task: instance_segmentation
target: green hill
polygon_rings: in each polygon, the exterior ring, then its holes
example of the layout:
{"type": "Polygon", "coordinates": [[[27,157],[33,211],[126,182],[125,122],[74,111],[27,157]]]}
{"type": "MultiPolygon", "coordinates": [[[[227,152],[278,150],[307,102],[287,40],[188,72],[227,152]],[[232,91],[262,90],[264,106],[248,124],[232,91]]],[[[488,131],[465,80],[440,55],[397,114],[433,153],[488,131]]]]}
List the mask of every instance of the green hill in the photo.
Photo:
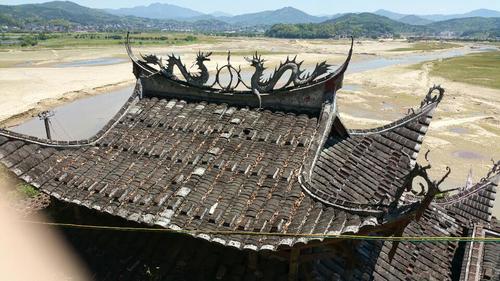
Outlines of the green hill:
{"type": "Polygon", "coordinates": [[[99,30],[160,30],[164,29],[169,30],[184,30],[211,31],[226,30],[230,28],[230,24],[215,19],[191,22],[185,22],[172,20],[152,19],[129,16],[119,16],[110,14],[102,10],[89,8],[67,1],[54,1],[41,4],[31,4],[10,6],[4,5],[0,5],[0,27],[5,26],[16,26],[21,29],[34,31],[45,30],[47,26],[60,26],[67,27],[84,26],[99,30]]]}
{"type": "Polygon", "coordinates": [[[426,25],[432,23],[433,21],[417,16],[413,15],[407,15],[409,16],[405,16],[397,20],[400,22],[412,25],[426,25]]]}
{"type": "Polygon", "coordinates": [[[436,32],[447,32],[452,33],[456,36],[460,37],[483,38],[491,38],[500,37],[500,18],[470,17],[472,18],[465,18],[455,19],[443,21],[432,23],[426,26],[431,28],[436,32]]]}
{"type": "Polygon", "coordinates": [[[284,38],[328,38],[336,36],[374,37],[394,36],[401,35],[424,36],[450,36],[458,38],[493,39],[500,37],[500,18],[485,18],[479,17],[455,19],[422,25],[408,24],[387,18],[387,17],[369,13],[360,13],[358,14],[347,14],[335,19],[330,20],[317,24],[278,24],[271,27],[266,33],[266,36],[284,38]]]}
{"type": "Polygon", "coordinates": [[[317,24],[304,24],[290,25],[280,24],[272,26],[265,34],[272,37],[297,38],[326,38],[336,36],[373,37],[390,36],[407,33],[420,34],[430,31],[427,27],[410,25],[393,20],[386,17],[368,13],[362,13],[358,14],[347,14],[340,17],[317,24]]]}
{"type": "Polygon", "coordinates": [[[55,1],[41,4],[31,4],[11,6],[1,5],[0,8],[0,24],[4,24],[15,25],[21,27],[27,24],[38,24],[49,23],[54,21],[58,21],[76,24],[88,25],[105,24],[122,24],[124,20],[119,17],[111,15],[96,9],[87,8],[68,1],[55,1]]]}
{"type": "Polygon", "coordinates": [[[318,17],[310,15],[300,10],[296,9],[292,7],[286,7],[276,10],[268,11],[264,11],[256,13],[252,13],[239,15],[223,19],[226,21],[233,24],[242,25],[270,25],[280,23],[316,23],[321,22],[327,19],[326,17],[318,17]]]}

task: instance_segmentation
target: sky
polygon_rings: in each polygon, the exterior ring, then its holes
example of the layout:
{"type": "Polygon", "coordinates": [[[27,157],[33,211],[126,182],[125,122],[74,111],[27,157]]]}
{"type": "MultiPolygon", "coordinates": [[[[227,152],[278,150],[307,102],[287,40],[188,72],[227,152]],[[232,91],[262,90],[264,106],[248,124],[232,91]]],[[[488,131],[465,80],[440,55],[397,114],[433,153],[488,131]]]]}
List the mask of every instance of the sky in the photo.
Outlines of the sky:
{"type": "MultiPolygon", "coordinates": [[[[94,8],[115,8],[130,7],[149,4],[158,2],[172,4],[207,13],[218,11],[229,13],[234,15],[238,14],[278,9],[287,6],[291,6],[299,9],[314,15],[325,15],[349,12],[372,12],[379,9],[385,9],[406,14],[432,14],[436,13],[445,14],[463,13],[476,9],[484,8],[500,11],[500,0],[416,0],[412,1],[404,0],[307,0],[200,0],[129,0],[125,1],[121,0],[72,0],[81,5],[94,8]]],[[[46,0],[0,0],[0,4],[11,5],[48,2],[46,0]]]]}

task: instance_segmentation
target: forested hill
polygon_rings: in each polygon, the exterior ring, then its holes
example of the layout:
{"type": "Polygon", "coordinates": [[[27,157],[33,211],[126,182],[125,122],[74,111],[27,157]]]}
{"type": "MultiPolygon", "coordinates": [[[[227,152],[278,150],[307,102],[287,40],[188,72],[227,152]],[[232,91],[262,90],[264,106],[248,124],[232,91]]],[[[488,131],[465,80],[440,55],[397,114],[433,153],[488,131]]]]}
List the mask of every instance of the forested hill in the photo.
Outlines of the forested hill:
{"type": "Polygon", "coordinates": [[[17,28],[21,30],[42,31],[60,30],[62,28],[69,30],[84,30],[88,29],[93,30],[160,30],[164,29],[169,30],[185,30],[206,31],[229,30],[233,27],[228,23],[213,19],[190,22],[185,22],[173,20],[143,18],[132,16],[119,16],[110,14],[102,10],[85,7],[69,1],[54,1],[40,4],[30,4],[10,6],[4,5],[0,5],[0,29],[5,26],[17,28]]]}
{"type": "Polygon", "coordinates": [[[123,23],[123,19],[117,16],[114,16],[102,11],[85,7],[68,1],[55,1],[41,4],[31,4],[11,6],[4,5],[0,5],[0,24],[4,24],[20,26],[28,24],[42,24],[54,21],[88,25],[97,24],[116,24],[123,23]]]}
{"type": "Polygon", "coordinates": [[[436,32],[450,32],[454,34],[459,37],[482,38],[500,38],[500,18],[470,17],[472,18],[466,18],[454,19],[432,23],[427,26],[434,30],[436,32]]]}
{"type": "Polygon", "coordinates": [[[346,14],[340,17],[317,24],[280,24],[272,26],[265,34],[272,37],[291,38],[327,38],[339,35],[349,35],[357,37],[377,37],[408,33],[415,34],[424,34],[432,30],[427,27],[405,24],[388,18],[370,13],[366,13],[352,14],[346,14]]]}
{"type": "Polygon", "coordinates": [[[335,36],[352,35],[356,37],[377,37],[407,35],[418,36],[438,36],[443,35],[455,37],[486,39],[495,39],[500,37],[500,18],[483,18],[479,17],[469,18],[462,18],[430,23],[425,25],[412,25],[393,20],[386,17],[369,13],[361,13],[359,14],[347,14],[335,19],[316,24],[281,24],[273,25],[266,33],[267,36],[282,38],[330,38],[335,36]]]}

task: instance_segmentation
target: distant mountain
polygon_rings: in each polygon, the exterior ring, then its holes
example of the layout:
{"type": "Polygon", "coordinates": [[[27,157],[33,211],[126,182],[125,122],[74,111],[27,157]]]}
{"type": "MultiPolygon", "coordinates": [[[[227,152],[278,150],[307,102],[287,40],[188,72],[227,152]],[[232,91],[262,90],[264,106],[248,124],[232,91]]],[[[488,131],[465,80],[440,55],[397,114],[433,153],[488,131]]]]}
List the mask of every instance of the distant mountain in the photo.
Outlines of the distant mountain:
{"type": "Polygon", "coordinates": [[[470,17],[472,18],[464,18],[454,19],[432,23],[426,26],[433,29],[436,33],[451,33],[459,37],[482,38],[491,38],[500,37],[500,18],[470,17]]]}
{"type": "Polygon", "coordinates": [[[361,13],[357,14],[347,14],[335,19],[330,20],[317,24],[278,24],[271,27],[265,34],[272,37],[289,38],[329,38],[337,36],[374,37],[384,37],[401,35],[422,36],[440,36],[460,38],[466,38],[489,39],[500,38],[500,18],[487,18],[479,17],[454,19],[445,21],[431,23],[424,25],[413,25],[400,22],[403,18],[398,21],[379,15],[368,13],[361,13]]]}
{"type": "Polygon", "coordinates": [[[225,12],[219,11],[215,11],[211,13],[208,14],[215,17],[231,17],[234,15],[225,12]]]}
{"type": "Polygon", "coordinates": [[[400,21],[393,20],[387,17],[369,13],[353,13],[347,14],[337,18],[323,22],[323,24],[333,24],[337,30],[341,30],[344,32],[350,32],[352,34],[361,33],[363,37],[368,35],[366,32],[373,35],[375,34],[380,35],[386,34],[407,33],[421,32],[427,29],[424,27],[416,26],[399,22],[400,21]]]}
{"type": "Polygon", "coordinates": [[[382,9],[380,9],[376,11],[375,10],[374,14],[386,17],[394,20],[398,20],[408,15],[405,14],[397,13],[390,11],[382,9]]]}
{"type": "Polygon", "coordinates": [[[500,17],[500,13],[499,11],[484,9],[478,9],[467,13],[459,14],[444,15],[440,14],[428,15],[421,15],[420,17],[434,21],[442,21],[446,20],[462,18],[477,17],[484,17],[488,18],[495,17],[500,17]]]}
{"type": "Polygon", "coordinates": [[[465,14],[462,14],[466,17],[500,17],[500,11],[485,9],[478,9],[465,14]]]}
{"type": "Polygon", "coordinates": [[[236,34],[244,34],[260,32],[264,29],[268,29],[266,35],[274,37],[297,38],[330,38],[335,36],[378,37],[386,37],[402,35],[417,36],[441,36],[458,38],[487,39],[500,39],[500,17],[494,17],[500,12],[482,9],[459,15],[450,15],[458,18],[435,22],[424,17],[437,17],[442,15],[419,16],[399,14],[384,10],[376,11],[387,16],[369,13],[360,13],[338,14],[330,16],[313,16],[292,7],[287,7],[276,10],[232,16],[217,12],[211,15],[168,4],[153,4],[149,6],[115,10],[112,12],[128,14],[132,9],[135,15],[113,15],[103,10],[87,8],[68,1],[55,1],[39,4],[32,4],[9,6],[0,4],[0,29],[17,31],[22,30],[37,32],[47,31],[80,30],[118,31],[131,30],[142,31],[151,30],[220,32],[236,34]],[[481,15],[482,17],[472,17],[462,18],[471,15],[481,15]]]}
{"type": "Polygon", "coordinates": [[[157,3],[153,3],[148,6],[139,6],[131,8],[109,9],[105,9],[108,13],[121,16],[132,16],[155,19],[184,19],[196,17],[204,15],[203,13],[190,9],[174,5],[168,4],[157,3]]]}
{"type": "MultiPolygon", "coordinates": [[[[478,17],[500,17],[500,13],[499,11],[484,9],[477,9],[479,10],[474,10],[470,12],[461,14],[451,14],[447,15],[441,14],[417,15],[413,15],[418,17],[424,19],[432,21],[441,21],[459,18],[478,17]]],[[[391,19],[400,21],[404,18],[411,15],[405,14],[397,13],[390,11],[381,9],[374,12],[375,14],[387,17],[391,19]]]]}
{"type": "Polygon", "coordinates": [[[254,26],[270,25],[278,23],[317,23],[329,19],[329,16],[321,17],[313,16],[292,7],[285,7],[277,10],[273,10],[244,14],[233,16],[223,12],[216,12],[209,14],[204,14],[200,12],[174,5],[157,3],[146,6],[140,6],[132,8],[112,9],[105,10],[113,15],[127,15],[146,18],[159,19],[167,19],[184,20],[192,22],[202,20],[218,20],[235,25],[254,26]]]}
{"type": "Polygon", "coordinates": [[[191,22],[161,19],[155,19],[143,18],[132,16],[120,16],[109,14],[102,10],[87,8],[71,2],[56,1],[40,4],[33,4],[9,6],[0,5],[0,29],[6,26],[9,28],[16,27],[21,29],[39,32],[42,31],[60,31],[61,27],[68,30],[83,30],[116,31],[136,30],[138,31],[153,30],[192,31],[221,32],[235,29],[232,25],[225,22],[214,19],[199,20],[191,22]]]}
{"type": "Polygon", "coordinates": [[[300,10],[296,9],[292,7],[286,7],[276,10],[266,11],[255,13],[244,14],[235,16],[228,18],[219,18],[233,24],[246,25],[270,25],[280,23],[317,23],[328,19],[328,17],[318,17],[310,15],[300,10]]]}
{"type": "Polygon", "coordinates": [[[417,16],[413,15],[409,15],[398,19],[397,21],[408,24],[415,25],[426,25],[431,23],[434,21],[417,16]]]}

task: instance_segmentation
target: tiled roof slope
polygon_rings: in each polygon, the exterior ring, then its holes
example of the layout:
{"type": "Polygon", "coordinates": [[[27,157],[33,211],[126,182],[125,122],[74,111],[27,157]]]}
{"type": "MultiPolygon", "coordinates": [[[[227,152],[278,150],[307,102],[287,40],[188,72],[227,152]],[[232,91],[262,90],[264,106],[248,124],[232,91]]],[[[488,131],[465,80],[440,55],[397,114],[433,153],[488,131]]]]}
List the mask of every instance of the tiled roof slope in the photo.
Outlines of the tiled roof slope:
{"type": "MultiPolygon", "coordinates": [[[[261,252],[254,257],[254,265],[247,251],[241,251],[185,236],[162,233],[128,232],[113,232],[76,229],[65,229],[65,233],[69,242],[78,252],[94,274],[97,280],[142,280],[152,276],[164,280],[288,280],[288,261],[267,257],[265,252],[261,252]]],[[[389,242],[362,241],[357,244],[344,241],[347,245],[353,245],[354,252],[333,252],[332,257],[314,261],[309,267],[301,267],[298,280],[358,280],[416,280],[460,280],[461,257],[465,248],[457,242],[443,243],[400,243],[393,259],[388,258],[393,244],[389,242]]],[[[403,235],[444,235],[459,236],[466,235],[457,220],[447,215],[442,208],[438,207],[427,211],[420,222],[412,222],[403,235]]],[[[483,244],[488,254],[484,254],[481,280],[497,280],[498,272],[498,243],[483,244]]]]}
{"type": "MultiPolygon", "coordinates": [[[[83,258],[89,265],[99,280],[115,280],[123,271],[123,267],[127,270],[123,280],[134,280],[151,273],[155,276],[170,280],[288,280],[288,262],[266,257],[262,252],[255,260],[255,267],[252,267],[250,257],[246,251],[239,251],[200,240],[182,236],[162,233],[107,232],[75,229],[67,230],[70,243],[82,253],[83,258]],[[130,247],[122,247],[125,243],[130,247]]],[[[460,268],[468,262],[461,257],[468,251],[465,243],[452,242],[422,243],[400,242],[392,259],[388,258],[394,243],[377,241],[343,241],[344,250],[335,251],[329,256],[314,261],[308,266],[301,267],[298,280],[361,280],[374,280],[378,281],[393,280],[460,280],[460,268]]],[[[467,235],[467,231],[458,220],[451,216],[440,206],[433,205],[418,222],[411,222],[404,232],[403,236],[450,236],[454,237],[467,235]]],[[[482,266],[479,270],[482,280],[498,280],[499,266],[498,243],[484,243],[484,254],[479,258],[482,266]]],[[[499,232],[498,222],[493,221],[490,229],[499,232]]],[[[336,248],[324,247],[313,251],[331,250],[336,248]]]]}
{"type": "MultiPolygon", "coordinates": [[[[61,147],[48,147],[42,143],[33,143],[0,136],[0,161],[24,180],[56,198],[105,212],[135,221],[175,229],[205,231],[220,230],[287,233],[307,233],[324,234],[355,233],[362,228],[379,224],[374,214],[359,213],[321,203],[305,193],[297,178],[302,165],[306,158],[318,126],[318,118],[288,113],[265,111],[196,102],[150,98],[145,98],[136,102],[112,127],[92,144],[69,148],[61,147]]],[[[278,246],[307,242],[307,239],[243,236],[224,236],[199,234],[202,238],[239,248],[275,250],[278,246]]],[[[375,134],[367,139],[377,140],[370,149],[382,149],[357,160],[369,164],[373,157],[380,157],[378,170],[383,169],[389,153],[385,152],[381,138],[386,134],[388,142],[393,133],[388,132],[379,137],[375,134]]],[[[375,181],[371,187],[362,180],[359,189],[378,188],[375,181]]],[[[330,170],[334,178],[343,171],[330,170]]],[[[392,143],[394,149],[400,148],[395,139],[392,143]]],[[[399,175],[391,171],[386,178],[393,177],[399,175]]],[[[407,126],[421,126],[413,121],[407,126]]],[[[353,174],[360,175],[357,170],[351,170],[353,174]]],[[[343,151],[345,146],[339,146],[339,151],[343,151]]],[[[327,161],[320,159],[319,165],[327,161]]],[[[352,138],[362,140],[361,136],[352,138]]]]}
{"type": "Polygon", "coordinates": [[[492,210],[496,197],[498,186],[500,182],[500,173],[499,173],[478,183],[472,187],[457,194],[443,200],[439,200],[435,203],[442,205],[465,223],[474,222],[489,222],[492,217],[492,210]]]}
{"type": "MultiPolygon", "coordinates": [[[[348,260],[340,254],[320,261],[314,265],[315,280],[413,280],[417,281],[426,280],[457,280],[455,265],[456,260],[459,256],[459,242],[421,242],[417,243],[405,242],[399,243],[392,259],[389,257],[394,242],[362,241],[354,249],[351,258],[355,263],[350,269],[348,260]]],[[[445,213],[447,212],[438,206],[427,210],[419,222],[411,222],[405,230],[403,236],[449,236],[454,237],[463,235],[463,229],[459,222],[445,213]]]]}
{"type": "MultiPolygon", "coordinates": [[[[360,217],[324,206],[304,194],[296,178],[316,128],[317,120],[308,116],[230,107],[220,105],[151,98],[146,98],[137,102],[119,122],[94,145],[70,149],[58,149],[0,137],[0,161],[23,179],[60,200],[72,202],[132,220],[174,229],[211,230],[239,230],[265,232],[339,233],[348,228],[375,223],[373,218],[360,217]]],[[[203,236],[204,238],[240,248],[260,249],[264,248],[273,249],[280,244],[291,244],[297,241],[234,236],[230,238],[213,236],[203,236]]]]}
{"type": "MultiPolygon", "coordinates": [[[[483,280],[500,280],[500,243],[489,243],[473,242],[467,244],[465,248],[460,277],[460,281],[483,280]]],[[[495,218],[489,225],[483,223],[475,224],[468,232],[468,236],[483,238],[500,238],[500,229],[498,221],[495,218]]]]}
{"type": "Polygon", "coordinates": [[[351,130],[349,135],[343,136],[333,132],[322,150],[318,161],[314,167],[311,186],[312,192],[333,205],[344,206],[349,209],[374,209],[381,210],[394,201],[404,184],[405,178],[413,167],[425,134],[432,119],[433,112],[438,103],[430,103],[404,118],[398,121],[379,128],[368,130],[351,130]]]}
{"type": "MultiPolygon", "coordinates": [[[[484,245],[484,250],[482,266],[481,279],[482,281],[491,280],[500,280],[500,243],[488,243],[484,245]]],[[[485,237],[493,237],[500,238],[500,221],[496,218],[491,221],[491,229],[485,233],[485,237]]]]}

